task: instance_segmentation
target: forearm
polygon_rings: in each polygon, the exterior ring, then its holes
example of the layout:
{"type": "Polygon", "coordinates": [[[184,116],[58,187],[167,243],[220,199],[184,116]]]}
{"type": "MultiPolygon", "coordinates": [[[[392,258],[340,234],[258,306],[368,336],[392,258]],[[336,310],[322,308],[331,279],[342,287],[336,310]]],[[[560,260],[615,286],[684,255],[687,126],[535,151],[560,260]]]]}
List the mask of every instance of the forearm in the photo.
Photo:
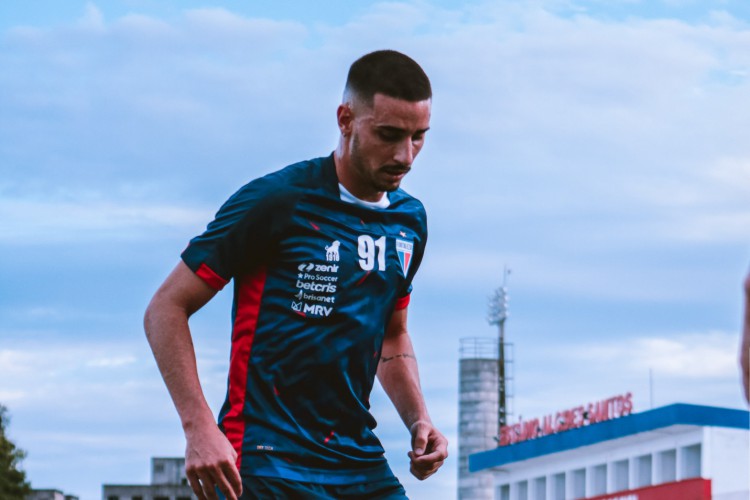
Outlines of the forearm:
{"type": "Polygon", "coordinates": [[[195,354],[188,322],[188,318],[212,298],[215,292],[209,288],[186,267],[184,263],[180,263],[156,293],[148,306],[144,319],[144,327],[147,338],[162,376],[179,415],[185,431],[211,423],[215,426],[215,420],[205,399],[199,380],[195,354]]]}
{"type": "Polygon", "coordinates": [[[196,360],[186,314],[178,308],[164,306],[155,308],[150,307],[146,314],[144,326],[149,343],[164,381],[186,431],[193,427],[215,421],[206,401],[198,377],[196,360]]]}
{"type": "Polygon", "coordinates": [[[380,383],[391,400],[407,428],[411,428],[414,423],[418,421],[431,422],[426,406],[420,384],[417,362],[409,335],[404,332],[394,337],[385,339],[377,372],[380,383]]]}

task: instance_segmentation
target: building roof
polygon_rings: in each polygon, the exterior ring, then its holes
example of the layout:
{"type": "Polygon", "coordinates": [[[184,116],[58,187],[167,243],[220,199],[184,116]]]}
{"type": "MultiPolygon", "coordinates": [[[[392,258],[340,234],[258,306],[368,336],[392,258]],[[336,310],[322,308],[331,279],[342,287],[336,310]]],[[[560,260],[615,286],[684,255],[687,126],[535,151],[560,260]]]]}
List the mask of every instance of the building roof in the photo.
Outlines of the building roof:
{"type": "Polygon", "coordinates": [[[677,425],[683,425],[750,429],[750,411],[679,403],[655,409],[546,436],[469,455],[469,471],[474,472],[577,448],[677,425]]]}

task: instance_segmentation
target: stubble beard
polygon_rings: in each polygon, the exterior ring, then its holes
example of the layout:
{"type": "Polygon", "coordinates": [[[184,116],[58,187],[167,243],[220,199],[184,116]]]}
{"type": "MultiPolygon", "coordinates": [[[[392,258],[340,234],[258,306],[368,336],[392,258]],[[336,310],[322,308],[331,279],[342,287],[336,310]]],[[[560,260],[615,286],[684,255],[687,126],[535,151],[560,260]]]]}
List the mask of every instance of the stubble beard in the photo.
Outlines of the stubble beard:
{"type": "Polygon", "coordinates": [[[400,185],[400,180],[394,183],[390,183],[378,179],[377,174],[382,167],[378,167],[374,170],[370,170],[361,151],[358,135],[354,134],[352,144],[350,156],[351,156],[351,164],[357,176],[374,192],[391,192],[397,190],[400,185]]]}

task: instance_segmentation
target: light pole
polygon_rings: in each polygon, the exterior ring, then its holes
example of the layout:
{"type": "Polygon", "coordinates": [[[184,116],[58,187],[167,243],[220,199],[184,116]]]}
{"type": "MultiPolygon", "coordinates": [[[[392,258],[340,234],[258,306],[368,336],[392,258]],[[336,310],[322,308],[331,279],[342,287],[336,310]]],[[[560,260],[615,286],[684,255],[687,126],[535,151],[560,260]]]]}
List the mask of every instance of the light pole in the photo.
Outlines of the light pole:
{"type": "Polygon", "coordinates": [[[508,307],[507,279],[510,274],[511,270],[505,266],[503,274],[503,285],[495,291],[490,300],[489,307],[488,321],[492,325],[497,325],[499,333],[498,356],[498,436],[501,428],[507,424],[506,380],[505,367],[505,351],[504,332],[505,322],[509,316],[508,307]]]}

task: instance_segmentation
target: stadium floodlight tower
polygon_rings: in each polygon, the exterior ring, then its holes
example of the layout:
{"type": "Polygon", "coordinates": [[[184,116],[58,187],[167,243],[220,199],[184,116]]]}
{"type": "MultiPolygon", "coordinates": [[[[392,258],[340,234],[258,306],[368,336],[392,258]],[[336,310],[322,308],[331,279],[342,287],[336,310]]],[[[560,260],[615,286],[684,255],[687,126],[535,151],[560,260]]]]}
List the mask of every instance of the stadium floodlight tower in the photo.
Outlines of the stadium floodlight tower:
{"type": "Polygon", "coordinates": [[[489,306],[488,320],[490,324],[498,327],[499,336],[498,351],[498,434],[503,426],[507,425],[508,421],[507,392],[506,362],[505,323],[509,315],[508,306],[508,302],[509,298],[508,293],[507,283],[511,270],[506,266],[503,272],[503,283],[501,287],[496,290],[490,299],[489,306]]]}

